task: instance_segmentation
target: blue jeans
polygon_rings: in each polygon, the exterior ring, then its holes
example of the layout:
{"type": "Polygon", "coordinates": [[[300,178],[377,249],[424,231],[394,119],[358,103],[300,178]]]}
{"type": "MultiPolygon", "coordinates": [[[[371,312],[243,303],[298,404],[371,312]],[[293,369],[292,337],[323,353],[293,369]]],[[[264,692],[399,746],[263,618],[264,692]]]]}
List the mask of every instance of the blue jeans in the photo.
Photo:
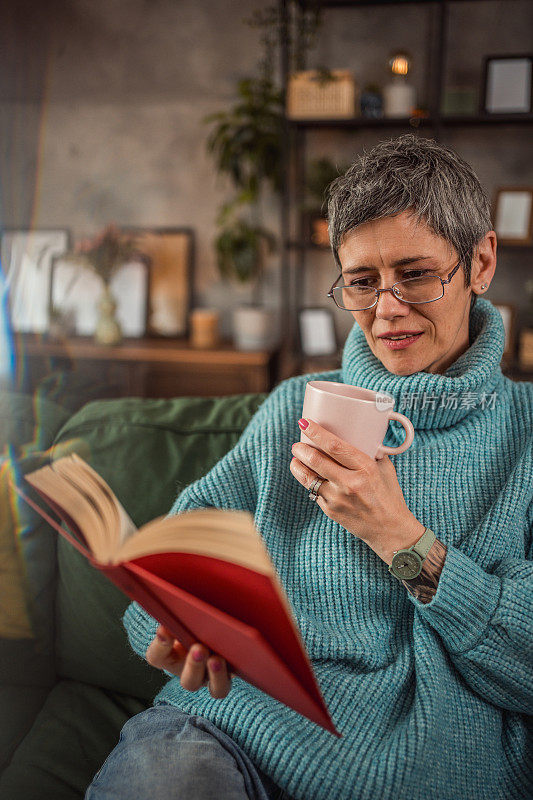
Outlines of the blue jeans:
{"type": "Polygon", "coordinates": [[[118,743],[95,776],[85,795],[85,800],[125,800],[134,797],[138,800],[291,800],[266,774],[253,765],[250,759],[231,738],[203,717],[187,715],[167,703],[152,707],[128,720],[122,729],[118,743]]]}

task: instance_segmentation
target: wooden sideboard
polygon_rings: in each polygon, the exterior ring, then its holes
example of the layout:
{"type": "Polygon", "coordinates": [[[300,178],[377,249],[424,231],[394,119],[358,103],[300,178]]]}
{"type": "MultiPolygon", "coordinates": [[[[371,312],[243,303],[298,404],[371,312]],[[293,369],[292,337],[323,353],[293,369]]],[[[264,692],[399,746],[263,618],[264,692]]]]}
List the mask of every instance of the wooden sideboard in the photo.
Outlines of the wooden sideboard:
{"type": "MultiPolygon", "coordinates": [[[[69,392],[87,390],[88,399],[133,396],[153,398],[166,398],[182,396],[213,396],[270,391],[278,380],[297,374],[334,369],[340,365],[340,356],[329,359],[307,359],[291,366],[284,363],[282,354],[277,350],[247,352],[235,350],[229,343],[207,350],[194,349],[184,340],[154,339],[126,339],[119,345],[110,347],[97,344],[89,337],[77,337],[64,341],[53,341],[34,334],[19,334],[16,339],[16,384],[19,390],[33,393],[51,375],[62,375],[69,392]]],[[[503,372],[514,380],[533,381],[533,370],[523,369],[514,361],[504,362],[502,366],[503,372]]],[[[80,395],[80,403],[86,400],[80,395]]]]}
{"type": "Polygon", "coordinates": [[[74,384],[77,378],[80,385],[98,386],[102,397],[133,396],[155,398],[167,398],[181,396],[216,396],[240,393],[267,392],[274,386],[277,355],[277,350],[251,352],[237,351],[229,343],[210,350],[193,349],[186,340],[152,339],[126,339],[117,346],[101,346],[88,337],[77,337],[62,341],[55,341],[31,334],[18,335],[16,342],[16,362],[17,386],[21,391],[34,392],[46,377],[58,372],[69,376],[74,384]]]}

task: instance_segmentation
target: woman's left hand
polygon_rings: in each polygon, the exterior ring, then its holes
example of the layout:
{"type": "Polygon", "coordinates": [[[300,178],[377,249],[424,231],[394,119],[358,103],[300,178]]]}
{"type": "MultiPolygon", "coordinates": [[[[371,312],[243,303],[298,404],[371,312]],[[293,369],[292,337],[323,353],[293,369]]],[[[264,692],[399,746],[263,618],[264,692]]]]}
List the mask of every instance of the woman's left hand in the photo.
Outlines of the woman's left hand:
{"type": "Polygon", "coordinates": [[[412,546],[423,535],[425,528],[410,511],[406,504],[393,464],[387,455],[377,461],[310,420],[304,434],[316,443],[316,447],[299,442],[292,446],[293,458],[290,465],[290,472],[308,491],[317,476],[323,479],[316,502],[326,515],[372,548],[389,565],[395,550],[412,546]]]}

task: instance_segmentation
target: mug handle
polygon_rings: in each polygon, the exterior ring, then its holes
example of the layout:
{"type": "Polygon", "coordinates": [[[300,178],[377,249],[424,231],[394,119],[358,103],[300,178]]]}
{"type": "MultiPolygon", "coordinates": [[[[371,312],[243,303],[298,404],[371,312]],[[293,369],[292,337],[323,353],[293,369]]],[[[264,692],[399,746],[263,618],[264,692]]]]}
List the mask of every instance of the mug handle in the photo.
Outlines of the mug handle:
{"type": "Polygon", "coordinates": [[[395,420],[401,423],[405,430],[406,434],[404,442],[400,446],[395,448],[383,445],[381,444],[375,457],[379,459],[386,455],[393,455],[402,453],[410,447],[414,438],[414,428],[410,420],[402,414],[395,411],[389,411],[389,420],[395,420]]]}

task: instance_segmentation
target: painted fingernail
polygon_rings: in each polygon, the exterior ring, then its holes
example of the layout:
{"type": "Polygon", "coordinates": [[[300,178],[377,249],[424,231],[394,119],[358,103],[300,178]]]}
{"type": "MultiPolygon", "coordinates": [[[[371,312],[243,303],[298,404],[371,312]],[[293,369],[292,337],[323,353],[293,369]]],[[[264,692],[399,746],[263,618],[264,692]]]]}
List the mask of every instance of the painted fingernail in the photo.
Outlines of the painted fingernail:
{"type": "Polygon", "coordinates": [[[200,662],[203,661],[204,657],[202,650],[198,649],[197,649],[193,651],[193,658],[196,662],[200,662]]]}
{"type": "Polygon", "coordinates": [[[221,661],[212,661],[210,663],[212,671],[217,672],[221,670],[222,666],[220,662],[221,661]]]}
{"type": "Polygon", "coordinates": [[[309,424],[308,420],[301,418],[303,419],[299,419],[298,423],[301,429],[306,430],[309,424]]]}

